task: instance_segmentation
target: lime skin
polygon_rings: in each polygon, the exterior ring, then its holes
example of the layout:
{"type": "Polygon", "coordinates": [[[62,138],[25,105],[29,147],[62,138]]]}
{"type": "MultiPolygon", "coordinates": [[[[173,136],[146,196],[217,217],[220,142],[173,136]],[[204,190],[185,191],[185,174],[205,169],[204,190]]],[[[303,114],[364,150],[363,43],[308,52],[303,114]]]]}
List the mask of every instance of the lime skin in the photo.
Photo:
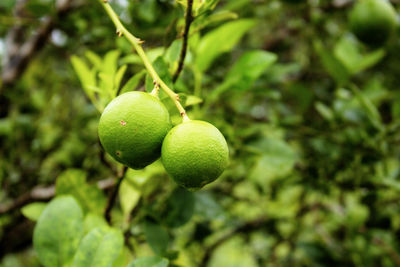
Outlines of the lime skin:
{"type": "Polygon", "coordinates": [[[387,0],[358,0],[351,11],[349,17],[351,30],[359,40],[368,45],[374,47],[382,46],[390,37],[394,31],[397,23],[396,12],[392,5],[387,0]]]}
{"type": "Polygon", "coordinates": [[[200,189],[205,185],[217,179],[223,172],[227,166],[229,159],[229,153],[227,143],[224,137],[218,129],[208,122],[194,120],[181,123],[173,128],[167,135],[164,140],[162,147],[161,159],[167,172],[174,180],[177,184],[187,189],[192,191],[200,189]]]}
{"type": "Polygon", "coordinates": [[[106,152],[110,154],[117,161],[133,169],[140,169],[145,167],[159,158],[161,154],[161,146],[164,138],[172,126],[170,121],[170,117],[168,111],[162,102],[157,98],[145,92],[133,91],[121,95],[112,100],[107,106],[101,116],[98,128],[98,133],[100,141],[106,152]]]}

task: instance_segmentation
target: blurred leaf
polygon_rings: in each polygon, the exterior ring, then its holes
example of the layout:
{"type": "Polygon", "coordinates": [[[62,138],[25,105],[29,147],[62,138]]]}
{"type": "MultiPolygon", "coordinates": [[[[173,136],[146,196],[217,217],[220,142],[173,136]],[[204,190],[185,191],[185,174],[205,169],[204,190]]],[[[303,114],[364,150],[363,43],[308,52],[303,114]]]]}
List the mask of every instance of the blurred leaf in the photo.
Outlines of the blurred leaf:
{"type": "Polygon", "coordinates": [[[85,217],[84,222],[84,233],[85,235],[95,228],[101,228],[108,227],[108,224],[104,218],[103,214],[101,215],[96,214],[92,213],[88,213],[85,217]]]}
{"type": "Polygon", "coordinates": [[[378,110],[372,102],[361,92],[360,91],[356,86],[352,85],[353,86],[350,86],[353,92],[368,115],[368,117],[373,125],[379,129],[383,130],[384,126],[382,124],[381,117],[378,110]]]}
{"type": "Polygon", "coordinates": [[[52,200],[43,211],[34,230],[33,239],[33,245],[40,261],[45,267],[61,267],[67,265],[72,259],[75,252],[78,247],[83,231],[83,216],[82,211],[78,204],[72,196],[61,196],[52,200]]]}
{"type": "Polygon", "coordinates": [[[197,105],[203,102],[203,99],[199,97],[192,95],[190,95],[186,97],[185,105],[186,107],[188,106],[197,105]]]}
{"type": "Polygon", "coordinates": [[[119,87],[120,89],[120,84],[123,77],[127,68],[127,65],[124,65],[120,67],[115,76],[114,83],[114,93],[115,91],[114,97],[118,91],[119,87]]]}
{"type": "Polygon", "coordinates": [[[194,194],[182,188],[179,187],[173,191],[167,201],[166,216],[165,220],[166,224],[170,227],[178,227],[183,225],[189,221],[193,214],[194,210],[195,201],[194,194]]]}
{"type": "Polygon", "coordinates": [[[123,243],[124,241],[122,233],[120,230],[108,228],[96,228],[88,233],[82,240],[74,258],[73,267],[85,267],[89,266],[104,267],[110,267],[119,256],[123,248],[123,243]]]}
{"type": "Polygon", "coordinates": [[[211,24],[217,23],[226,20],[236,19],[239,17],[238,14],[233,12],[222,10],[223,11],[214,12],[208,16],[201,17],[197,18],[195,22],[195,26],[193,32],[198,31],[206,27],[211,24]]]}
{"type": "Polygon", "coordinates": [[[87,184],[86,179],[86,174],[83,170],[75,169],[69,169],[60,174],[56,182],[56,194],[58,195],[69,194],[74,196],[79,202],[85,213],[92,212],[98,214],[103,214],[106,202],[106,199],[102,191],[95,185],[91,185],[87,184]]]}
{"type": "Polygon", "coordinates": [[[333,111],[323,103],[321,102],[317,102],[316,101],[315,106],[316,109],[323,118],[329,121],[333,121],[335,116],[333,111]]]}
{"type": "Polygon", "coordinates": [[[202,39],[197,49],[197,55],[195,64],[200,71],[204,71],[208,69],[212,63],[217,57],[223,53],[230,51],[239,41],[243,35],[255,25],[256,21],[249,19],[243,19],[232,22],[226,23],[218,28],[206,34],[202,39]]]}
{"type": "Polygon", "coordinates": [[[21,208],[21,211],[24,216],[33,221],[37,221],[45,208],[46,208],[47,204],[48,203],[39,202],[35,202],[24,206],[24,207],[21,208]]]}
{"type": "Polygon", "coordinates": [[[142,71],[137,73],[128,80],[122,88],[120,92],[120,94],[122,94],[131,91],[135,90],[135,89],[138,85],[147,72],[145,71],[147,70],[142,70],[142,71]]]}
{"type": "Polygon", "coordinates": [[[135,207],[138,203],[141,196],[141,191],[134,187],[131,183],[126,180],[123,180],[120,187],[119,192],[119,198],[123,214],[127,220],[131,212],[135,207]]]}
{"type": "Polygon", "coordinates": [[[96,80],[95,72],[91,71],[84,61],[79,58],[76,56],[71,56],[71,62],[75,71],[77,74],[82,84],[83,88],[88,95],[92,95],[91,90],[90,92],[89,88],[96,88],[97,85],[96,80]]]}
{"type": "Polygon", "coordinates": [[[112,50],[108,52],[107,52],[104,58],[102,72],[113,77],[116,74],[117,70],[117,66],[118,60],[120,53],[120,51],[116,50],[112,50]]]}
{"type": "Polygon", "coordinates": [[[226,90],[246,90],[250,89],[252,85],[261,75],[261,74],[277,60],[277,56],[272,53],[260,50],[245,52],[237,61],[227,74],[225,79],[223,83],[212,92],[210,98],[214,99],[220,94],[226,90]]]}
{"type": "Polygon", "coordinates": [[[266,185],[272,180],[278,178],[283,177],[291,173],[295,163],[296,159],[296,154],[293,150],[284,140],[268,138],[264,138],[260,140],[255,142],[254,142],[248,146],[250,150],[260,154],[257,161],[250,174],[250,178],[262,185],[266,185]]]}
{"type": "Polygon", "coordinates": [[[346,37],[341,38],[339,42],[335,45],[334,52],[335,56],[339,59],[351,74],[355,74],[359,72],[363,71],[368,68],[371,67],[381,61],[385,55],[385,50],[381,49],[377,50],[367,54],[362,54],[358,46],[356,46],[360,44],[353,39],[346,37]]]}
{"type": "MultiPolygon", "coordinates": [[[[197,14],[202,14],[202,13],[207,11],[212,10],[215,8],[219,1],[220,0],[207,0],[203,1],[199,1],[200,5],[196,13],[197,14]]],[[[195,7],[196,9],[196,6],[195,7]]]]}
{"type": "Polygon", "coordinates": [[[213,195],[208,192],[196,192],[195,195],[195,208],[196,214],[201,216],[205,218],[207,220],[214,220],[220,218],[224,215],[224,211],[221,205],[216,200],[213,195]]]}
{"type": "Polygon", "coordinates": [[[129,267],[167,267],[169,263],[170,262],[166,259],[158,256],[152,256],[150,257],[145,257],[139,258],[134,261],[127,266],[129,267]]]}
{"type": "Polygon", "coordinates": [[[163,255],[166,251],[168,246],[169,240],[169,236],[167,232],[164,228],[157,224],[149,221],[144,222],[144,231],[146,238],[146,239],[150,246],[157,255],[163,255]]]}
{"type": "Polygon", "coordinates": [[[320,58],[323,65],[326,70],[339,85],[345,84],[348,80],[350,75],[347,70],[345,66],[331,54],[328,50],[324,48],[322,42],[320,41],[315,41],[314,43],[314,47],[320,58]]]}
{"type": "Polygon", "coordinates": [[[232,238],[231,238],[216,248],[212,254],[210,261],[208,265],[210,267],[244,267],[242,266],[250,267],[254,267],[259,266],[257,262],[251,252],[247,247],[243,240],[237,236],[232,238]]]}
{"type": "MultiPolygon", "coordinates": [[[[156,71],[162,80],[173,90],[173,86],[172,77],[169,71],[168,66],[161,55],[153,62],[153,65],[156,71]]],[[[152,78],[149,73],[146,76],[146,90],[147,92],[151,92],[154,87],[153,79],[152,78]]],[[[163,94],[163,92],[161,89],[160,93],[163,94]]],[[[159,97],[162,98],[162,95],[159,97]]]]}
{"type": "Polygon", "coordinates": [[[90,50],[87,50],[85,53],[85,55],[88,59],[93,65],[97,70],[101,70],[102,66],[102,61],[101,57],[97,55],[97,54],[90,50]]]}

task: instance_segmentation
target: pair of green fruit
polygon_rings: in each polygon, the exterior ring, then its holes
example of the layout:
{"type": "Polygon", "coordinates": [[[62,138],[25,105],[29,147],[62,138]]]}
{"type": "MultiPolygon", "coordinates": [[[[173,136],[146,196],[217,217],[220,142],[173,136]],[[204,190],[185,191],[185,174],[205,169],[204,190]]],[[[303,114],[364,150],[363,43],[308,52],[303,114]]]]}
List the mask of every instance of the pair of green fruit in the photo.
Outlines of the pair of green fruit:
{"type": "Polygon", "coordinates": [[[228,147],[225,139],[218,129],[211,124],[203,121],[193,120],[186,121],[172,128],[168,111],[162,102],[156,97],[145,92],[133,91],[118,96],[108,104],[101,116],[98,129],[99,138],[106,152],[119,162],[133,169],[141,169],[152,163],[160,157],[166,170],[179,185],[191,190],[198,189],[218,178],[227,166],[229,157],[228,147]]]}

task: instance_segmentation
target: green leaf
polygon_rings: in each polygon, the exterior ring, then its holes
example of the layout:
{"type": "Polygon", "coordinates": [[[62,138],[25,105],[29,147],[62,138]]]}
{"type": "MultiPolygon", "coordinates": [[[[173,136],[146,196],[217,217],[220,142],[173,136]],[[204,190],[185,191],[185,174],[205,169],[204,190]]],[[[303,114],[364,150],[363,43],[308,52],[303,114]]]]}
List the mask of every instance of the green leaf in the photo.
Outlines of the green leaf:
{"type": "Polygon", "coordinates": [[[207,11],[212,10],[214,9],[220,0],[206,0],[204,1],[200,1],[201,4],[198,9],[196,13],[197,14],[199,15],[207,11]]]}
{"type": "Polygon", "coordinates": [[[359,47],[360,43],[351,38],[344,36],[336,45],[334,49],[334,53],[337,59],[340,60],[347,69],[351,74],[355,74],[364,70],[376,64],[384,58],[385,54],[385,49],[380,49],[376,50],[370,53],[366,53],[362,54],[359,47]]]}
{"type": "MultiPolygon", "coordinates": [[[[172,81],[172,78],[167,64],[162,56],[159,56],[153,63],[153,65],[156,71],[162,80],[172,89],[173,89],[174,85],[172,81]]],[[[146,79],[146,90],[147,92],[151,92],[154,87],[153,80],[149,74],[147,74],[146,79]]],[[[160,93],[164,92],[161,89],[160,93]]],[[[162,99],[162,96],[159,97],[162,99]]]]}
{"type": "Polygon", "coordinates": [[[174,190],[167,201],[166,216],[165,221],[169,227],[178,227],[183,225],[189,221],[193,214],[194,210],[195,200],[193,192],[190,192],[182,188],[178,187],[178,188],[174,190]]]}
{"type": "Polygon", "coordinates": [[[88,212],[92,212],[98,214],[103,214],[104,209],[106,204],[106,199],[103,192],[95,185],[91,185],[87,184],[86,179],[86,174],[84,171],[77,169],[69,169],[60,174],[56,182],[56,194],[58,195],[69,194],[74,196],[79,202],[85,213],[88,212]]]}
{"type": "Polygon", "coordinates": [[[271,181],[275,179],[283,177],[290,174],[293,169],[297,156],[293,149],[283,140],[275,138],[264,138],[249,145],[248,148],[252,151],[260,155],[255,165],[250,173],[249,178],[263,185],[267,185],[271,181]]]}
{"type": "Polygon", "coordinates": [[[124,65],[120,67],[115,76],[114,81],[114,95],[115,97],[117,93],[120,86],[121,81],[124,75],[127,68],[127,65],[124,65]]]}
{"type": "Polygon", "coordinates": [[[277,60],[277,56],[275,54],[265,51],[260,50],[256,50],[244,53],[230,70],[227,75],[224,81],[218,88],[214,90],[210,96],[211,99],[214,99],[220,94],[226,90],[246,90],[250,89],[253,84],[261,75],[261,74],[277,60]]]}
{"type": "Polygon", "coordinates": [[[194,95],[190,95],[186,97],[185,105],[186,107],[189,106],[195,105],[199,104],[203,102],[203,99],[194,95]]]}
{"type": "Polygon", "coordinates": [[[177,67],[177,61],[179,60],[181,48],[182,46],[182,40],[180,39],[173,41],[171,45],[169,47],[166,53],[166,57],[167,61],[171,68],[172,67],[177,67]]]}
{"type": "Polygon", "coordinates": [[[24,206],[24,207],[21,208],[21,211],[24,216],[33,221],[37,221],[39,218],[44,209],[46,208],[47,204],[48,203],[39,202],[35,202],[24,206]]]}
{"type": "Polygon", "coordinates": [[[88,95],[92,95],[92,94],[88,89],[91,87],[97,87],[96,82],[96,76],[95,72],[91,71],[89,67],[87,66],[85,62],[76,56],[71,56],[71,61],[72,65],[80,80],[83,88],[88,95]]]}
{"type": "Polygon", "coordinates": [[[96,228],[101,228],[109,226],[104,218],[103,215],[100,215],[92,213],[88,213],[85,217],[84,222],[84,234],[86,234],[92,230],[96,228]]]}
{"type": "Polygon", "coordinates": [[[204,71],[209,68],[213,61],[219,56],[223,53],[230,51],[239,41],[245,33],[249,30],[256,24],[256,20],[247,19],[243,19],[232,22],[227,23],[212,31],[208,33],[203,37],[197,50],[197,55],[196,59],[195,64],[200,71],[204,71]]]}
{"type": "Polygon", "coordinates": [[[326,70],[339,85],[345,84],[348,80],[350,75],[345,66],[328,51],[328,50],[324,48],[322,43],[319,41],[315,41],[314,43],[314,47],[316,51],[320,58],[323,65],[326,70]]]}
{"type": "Polygon", "coordinates": [[[101,57],[97,55],[97,54],[90,50],[87,50],[85,53],[85,55],[87,58],[93,65],[97,70],[101,70],[102,66],[102,61],[101,57]]]}
{"type": "Polygon", "coordinates": [[[234,237],[223,243],[214,250],[216,251],[213,252],[208,265],[206,266],[213,267],[240,267],[238,266],[254,267],[259,266],[251,250],[241,236],[235,236],[234,237]]]}
{"type": "Polygon", "coordinates": [[[135,207],[138,203],[141,195],[141,191],[137,188],[132,185],[133,184],[126,180],[123,180],[119,189],[119,198],[122,210],[125,218],[128,219],[129,216],[131,212],[135,207]]]}
{"type": "Polygon", "coordinates": [[[380,114],[377,108],[370,100],[370,99],[365,96],[356,86],[352,85],[350,87],[358,100],[366,112],[370,121],[377,129],[383,130],[384,128],[380,114]]]}
{"type": "Polygon", "coordinates": [[[128,267],[167,267],[169,263],[170,262],[166,259],[158,256],[151,256],[149,257],[142,257],[137,259],[133,262],[128,265],[128,267]]]}
{"type": "Polygon", "coordinates": [[[196,29],[195,27],[194,31],[197,31],[206,27],[211,24],[212,24],[226,20],[229,20],[236,19],[239,17],[237,13],[232,12],[224,10],[217,12],[211,14],[211,15],[204,17],[204,19],[200,20],[200,22],[196,24],[196,29]]]}
{"type": "Polygon", "coordinates": [[[113,77],[116,73],[117,69],[117,63],[120,53],[118,50],[114,50],[107,52],[107,53],[104,58],[102,70],[102,72],[113,77]]]}
{"type": "Polygon", "coordinates": [[[124,243],[122,232],[119,230],[106,227],[108,228],[98,228],[94,229],[87,234],[82,240],[78,249],[75,255],[74,260],[72,267],[87,267],[91,266],[96,267],[111,267],[114,262],[120,254],[123,248],[123,241],[124,243]]]}
{"type": "Polygon", "coordinates": [[[144,231],[146,238],[146,239],[150,246],[156,254],[161,255],[162,255],[166,252],[168,245],[169,241],[169,237],[167,231],[162,227],[154,222],[146,221],[144,224],[144,231]]]}
{"type": "Polygon", "coordinates": [[[318,101],[318,102],[315,103],[315,107],[316,109],[322,117],[329,121],[333,121],[333,120],[335,116],[333,111],[327,106],[323,103],[318,101]]]}
{"type": "Polygon", "coordinates": [[[142,79],[145,75],[146,74],[146,70],[142,70],[141,72],[137,73],[128,80],[123,87],[120,92],[120,94],[121,94],[125,93],[129,91],[133,91],[138,85],[142,79]]]}
{"type": "Polygon", "coordinates": [[[33,234],[33,245],[40,261],[45,267],[59,267],[63,266],[71,261],[78,246],[83,233],[83,213],[77,201],[71,196],[61,196],[52,200],[44,210],[39,218],[33,234]]]}

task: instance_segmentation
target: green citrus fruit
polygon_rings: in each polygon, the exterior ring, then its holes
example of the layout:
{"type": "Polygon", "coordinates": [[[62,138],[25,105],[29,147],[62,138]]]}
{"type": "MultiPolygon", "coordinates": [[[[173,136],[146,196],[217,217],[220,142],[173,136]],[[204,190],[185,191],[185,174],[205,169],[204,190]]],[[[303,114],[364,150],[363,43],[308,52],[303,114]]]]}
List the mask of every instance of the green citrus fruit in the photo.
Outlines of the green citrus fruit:
{"type": "Polygon", "coordinates": [[[349,19],[351,31],[355,34],[358,39],[368,45],[375,46],[381,46],[387,41],[396,28],[396,12],[392,5],[387,0],[359,0],[355,5],[350,13],[349,19]]]}
{"type": "Polygon", "coordinates": [[[162,161],[166,170],[172,177],[176,183],[190,190],[196,190],[213,181],[219,177],[227,166],[229,158],[228,146],[224,137],[216,127],[207,122],[194,120],[194,121],[183,122],[175,127],[168,133],[163,142],[161,155],[162,161]]]}
{"type": "Polygon", "coordinates": [[[107,106],[101,116],[98,129],[99,138],[104,148],[113,158],[129,167],[136,169],[141,169],[153,162],[160,157],[162,143],[165,136],[171,128],[171,124],[168,111],[161,101],[157,98],[147,93],[135,91],[123,94],[112,100],[107,106]]]}

